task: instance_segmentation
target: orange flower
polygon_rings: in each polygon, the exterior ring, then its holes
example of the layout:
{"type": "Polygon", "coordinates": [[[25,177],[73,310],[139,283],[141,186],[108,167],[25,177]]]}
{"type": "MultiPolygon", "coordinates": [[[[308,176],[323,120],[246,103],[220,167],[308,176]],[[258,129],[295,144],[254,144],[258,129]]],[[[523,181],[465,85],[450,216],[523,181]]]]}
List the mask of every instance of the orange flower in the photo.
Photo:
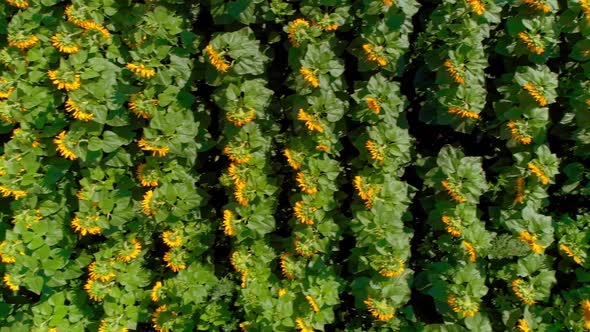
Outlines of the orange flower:
{"type": "Polygon", "coordinates": [[[485,11],[485,7],[481,1],[479,0],[467,0],[468,4],[473,8],[474,12],[478,15],[482,15],[485,11]]]}
{"type": "Polygon", "coordinates": [[[66,140],[66,131],[62,131],[61,133],[56,136],[53,140],[54,144],[56,144],[56,150],[60,155],[66,159],[73,160],[77,159],[77,157],[73,151],[68,148],[66,140]]]}
{"type": "Polygon", "coordinates": [[[225,209],[223,213],[223,218],[224,234],[229,235],[227,236],[232,236],[236,235],[235,228],[234,230],[233,223],[233,212],[229,210],[225,209]]]}
{"type": "Polygon", "coordinates": [[[313,194],[317,193],[318,190],[316,186],[312,186],[308,183],[305,175],[303,172],[299,172],[296,177],[296,180],[300,189],[305,193],[309,195],[313,195],[313,194]]]}
{"type": "Polygon", "coordinates": [[[229,112],[226,113],[226,119],[231,122],[236,126],[240,127],[250,122],[255,118],[256,114],[254,109],[250,108],[249,108],[247,112],[241,108],[231,113],[229,112]]]}
{"type": "Polygon", "coordinates": [[[288,38],[291,44],[295,47],[299,47],[300,45],[297,39],[297,33],[299,30],[299,28],[309,28],[310,26],[309,22],[307,20],[300,18],[299,18],[289,23],[289,25],[288,38]]]}
{"type": "Polygon", "coordinates": [[[288,164],[295,170],[299,170],[301,168],[301,164],[294,160],[296,159],[293,158],[293,154],[292,150],[288,149],[285,149],[283,154],[287,159],[288,164]]]}
{"type": "MultiPolygon", "coordinates": [[[[545,13],[549,13],[551,9],[551,7],[541,1],[537,0],[523,0],[523,4],[524,3],[530,6],[531,8],[542,11],[545,13]]],[[[584,0],[583,0],[579,2],[586,1],[584,0]]]]}
{"type": "Polygon", "coordinates": [[[133,72],[136,75],[145,78],[149,79],[153,77],[156,73],[154,69],[148,68],[143,65],[144,64],[126,63],[126,68],[133,72]]]}
{"type": "Polygon", "coordinates": [[[525,282],[521,279],[516,278],[512,282],[512,289],[515,294],[521,301],[527,305],[533,305],[537,302],[533,299],[531,294],[532,290],[530,286],[525,288],[523,284],[525,282]]]}
{"type": "Polygon", "coordinates": [[[448,109],[448,113],[451,114],[456,114],[460,116],[462,118],[475,119],[475,120],[479,119],[479,114],[475,112],[467,110],[462,108],[456,107],[449,107],[448,109]]]}
{"type": "Polygon", "coordinates": [[[538,177],[543,185],[547,185],[549,183],[549,179],[543,171],[537,166],[532,162],[529,162],[528,165],[529,170],[538,177]]]}
{"type": "Polygon", "coordinates": [[[583,261],[583,259],[575,254],[573,250],[567,245],[565,243],[561,243],[560,245],[560,249],[569,257],[573,259],[577,264],[582,265],[583,261]]]}
{"type": "Polygon", "coordinates": [[[371,156],[371,158],[377,161],[382,162],[384,161],[384,157],[381,151],[382,147],[377,145],[373,140],[367,140],[365,146],[369,152],[371,156]]]}
{"type": "Polygon", "coordinates": [[[447,180],[441,180],[441,185],[445,188],[447,192],[451,197],[454,200],[459,203],[463,203],[467,200],[466,199],[462,197],[460,193],[457,192],[455,186],[451,185],[447,180]]]}
{"type": "Polygon", "coordinates": [[[369,61],[377,62],[378,65],[382,67],[387,65],[387,60],[383,57],[379,56],[375,51],[373,46],[371,44],[367,43],[362,45],[362,47],[369,61]]]}
{"type": "Polygon", "coordinates": [[[543,107],[547,105],[547,101],[545,97],[543,95],[533,84],[529,82],[523,86],[523,89],[525,89],[533,99],[539,103],[539,105],[543,107]]]}
{"type": "Polygon", "coordinates": [[[462,84],[466,81],[464,79],[454,66],[451,60],[450,59],[446,59],[443,65],[446,67],[446,70],[456,83],[461,84],[462,84]]]}
{"type": "Polygon", "coordinates": [[[6,0],[7,3],[18,8],[23,9],[28,7],[29,5],[28,1],[24,0],[6,0]]]}
{"type": "Polygon", "coordinates": [[[308,216],[313,214],[313,212],[318,211],[316,207],[306,207],[304,201],[299,201],[295,203],[293,210],[296,217],[302,224],[313,225],[314,221],[312,217],[308,217],[308,216]]]}
{"type": "Polygon", "coordinates": [[[520,240],[526,243],[530,248],[533,253],[540,254],[544,251],[544,247],[540,245],[536,242],[537,240],[537,236],[532,234],[527,231],[520,231],[519,236],[520,240]]]}
{"type": "Polygon", "coordinates": [[[160,157],[166,156],[166,155],[169,151],[169,147],[165,145],[159,147],[151,144],[145,138],[141,138],[138,142],[138,146],[143,150],[146,151],[150,151],[152,152],[152,156],[154,156],[158,155],[160,157]]]}
{"type": "Polygon", "coordinates": [[[377,319],[381,321],[387,321],[393,318],[395,314],[395,308],[387,306],[384,302],[375,302],[369,295],[364,302],[367,306],[370,313],[377,319]]]}
{"type": "Polygon", "coordinates": [[[301,67],[299,71],[300,73],[303,77],[305,81],[309,83],[312,87],[317,88],[319,85],[319,80],[312,70],[309,69],[304,67],[301,67]]]}
{"type": "Polygon", "coordinates": [[[450,294],[447,299],[447,302],[454,312],[462,314],[463,317],[472,317],[479,311],[479,307],[474,303],[470,301],[458,301],[455,296],[455,295],[450,294]]]}
{"type": "Polygon", "coordinates": [[[321,133],[325,132],[324,131],[323,128],[318,119],[307,113],[301,108],[300,110],[299,108],[297,119],[301,121],[305,121],[305,125],[309,131],[317,131],[321,133]]]}
{"type": "Polygon", "coordinates": [[[23,51],[31,47],[36,44],[39,40],[36,36],[32,35],[28,37],[21,36],[19,37],[14,37],[9,35],[7,39],[8,41],[8,46],[11,47],[13,46],[18,48],[23,51]]]}
{"type": "Polygon", "coordinates": [[[288,279],[294,279],[295,275],[292,274],[290,270],[289,263],[289,259],[291,256],[291,254],[284,252],[280,257],[280,268],[283,275],[285,277],[288,279]]]}
{"type": "Polygon", "coordinates": [[[320,311],[319,307],[315,301],[310,295],[306,295],[305,297],[308,302],[312,308],[312,310],[316,313],[320,311]]]}
{"type": "Polygon", "coordinates": [[[468,253],[470,262],[475,262],[476,260],[476,251],[474,247],[470,242],[464,241],[462,243],[465,249],[468,253]]]}
{"type": "Polygon", "coordinates": [[[442,218],[443,223],[446,225],[446,229],[448,233],[452,236],[456,237],[460,237],[461,235],[461,231],[456,227],[458,223],[460,228],[460,220],[455,218],[452,218],[446,215],[443,215],[442,218]]]}
{"type": "Polygon", "coordinates": [[[75,102],[72,98],[68,98],[65,104],[65,108],[68,113],[71,113],[74,118],[78,120],[86,122],[89,121],[93,120],[94,114],[92,113],[87,113],[82,110],[75,102]]]}
{"type": "Polygon", "coordinates": [[[512,137],[517,141],[524,145],[529,145],[532,141],[532,137],[525,133],[524,136],[519,128],[519,127],[515,121],[510,120],[506,125],[510,128],[512,137]]]}
{"type": "Polygon", "coordinates": [[[530,38],[528,34],[524,32],[519,32],[518,36],[522,42],[526,45],[530,52],[531,52],[535,53],[539,55],[543,53],[544,49],[542,45],[540,46],[534,41],[530,38]]]}
{"type": "Polygon", "coordinates": [[[376,114],[379,114],[380,112],[380,106],[377,100],[378,99],[376,99],[372,97],[366,97],[366,99],[367,107],[371,110],[376,114]]]}
{"type": "Polygon", "coordinates": [[[208,55],[209,60],[212,65],[219,71],[222,73],[226,73],[229,69],[230,65],[225,58],[216,51],[211,44],[210,44],[206,46],[205,51],[208,55]]]}

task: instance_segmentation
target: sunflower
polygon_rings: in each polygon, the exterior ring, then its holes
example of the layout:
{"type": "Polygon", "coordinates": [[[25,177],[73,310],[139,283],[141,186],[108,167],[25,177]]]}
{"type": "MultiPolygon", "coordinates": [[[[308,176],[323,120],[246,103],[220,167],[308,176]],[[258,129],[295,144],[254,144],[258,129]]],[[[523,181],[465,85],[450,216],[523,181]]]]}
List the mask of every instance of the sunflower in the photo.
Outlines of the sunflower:
{"type": "Polygon", "coordinates": [[[544,247],[537,243],[537,236],[532,234],[527,231],[522,231],[520,232],[519,233],[519,239],[528,245],[533,253],[540,254],[544,251],[544,247]]]}
{"type": "Polygon", "coordinates": [[[510,128],[511,134],[513,138],[514,139],[524,145],[529,145],[532,141],[532,137],[525,132],[524,134],[523,131],[527,129],[522,127],[526,127],[526,124],[523,125],[521,122],[516,122],[512,120],[511,120],[507,123],[507,127],[510,128]]]}
{"type": "Polygon", "coordinates": [[[161,289],[163,285],[161,281],[157,281],[153,287],[150,294],[151,300],[154,302],[158,302],[160,298],[161,289]]]}
{"type": "Polygon", "coordinates": [[[451,59],[446,59],[443,65],[448,73],[452,78],[455,82],[455,83],[462,84],[466,81],[464,78],[455,67],[452,62],[451,59]]]}
{"type": "Polygon", "coordinates": [[[0,185],[0,193],[3,197],[7,197],[12,196],[17,200],[27,195],[27,192],[24,190],[15,189],[0,185]]]}
{"type": "Polygon", "coordinates": [[[149,100],[145,100],[143,92],[139,92],[132,95],[130,101],[128,102],[128,106],[132,113],[136,115],[138,118],[149,119],[152,117],[152,112],[148,112],[154,107],[158,106],[158,101],[155,99],[149,100]]]}
{"type": "Polygon", "coordinates": [[[306,295],[305,297],[310,306],[311,306],[312,310],[316,313],[320,310],[318,305],[314,299],[310,295],[306,295]]]}
{"type": "Polygon", "coordinates": [[[208,55],[209,62],[220,72],[222,73],[226,73],[230,67],[231,66],[225,58],[224,56],[224,52],[221,53],[221,54],[216,51],[211,44],[210,44],[206,46],[205,51],[208,55]]]}
{"type": "Polygon", "coordinates": [[[442,217],[442,221],[446,226],[446,230],[451,236],[456,237],[460,237],[461,235],[461,220],[457,218],[453,218],[445,214],[444,213],[442,217]]]}
{"type": "Polygon", "coordinates": [[[14,47],[18,48],[23,51],[35,45],[40,40],[34,35],[27,36],[21,35],[15,37],[9,35],[7,39],[8,41],[8,46],[11,47],[15,46],[14,47]]]}
{"type": "Polygon", "coordinates": [[[310,27],[310,23],[306,20],[302,18],[299,18],[289,23],[288,30],[288,38],[291,44],[296,48],[300,46],[299,39],[300,39],[300,35],[303,31],[304,34],[306,29],[310,27]]]}
{"type": "Polygon", "coordinates": [[[116,277],[116,275],[112,268],[114,264],[114,261],[104,262],[105,261],[100,262],[94,261],[88,267],[89,274],[89,278],[93,280],[99,280],[105,282],[109,281],[116,277]]]}
{"type": "Polygon", "coordinates": [[[140,77],[149,79],[153,77],[156,73],[154,69],[148,68],[143,65],[144,64],[136,64],[131,62],[126,64],[126,68],[135,74],[135,75],[140,77]]]}
{"type": "Polygon", "coordinates": [[[314,329],[311,328],[306,325],[303,319],[304,318],[298,317],[295,320],[296,325],[298,329],[302,332],[314,332],[314,329]]]}
{"type": "Polygon", "coordinates": [[[152,152],[152,156],[156,156],[162,157],[166,156],[169,151],[169,147],[164,144],[161,146],[152,145],[152,143],[148,142],[145,138],[141,138],[138,142],[138,146],[143,150],[152,152]]]}
{"type": "Polygon", "coordinates": [[[319,87],[319,80],[318,78],[311,69],[305,67],[301,67],[299,71],[300,73],[303,77],[305,81],[309,83],[312,87],[316,88],[319,87]]]}
{"type": "Polygon", "coordinates": [[[454,114],[458,115],[462,118],[472,119],[476,120],[479,119],[479,114],[475,112],[467,110],[462,108],[456,107],[449,107],[448,109],[448,113],[450,114],[454,114]]]}
{"type": "MultiPolygon", "coordinates": [[[[541,42],[536,40],[531,39],[530,35],[524,32],[520,32],[519,34],[518,32],[518,37],[527,47],[529,51],[538,55],[542,54],[545,51],[541,42]]],[[[545,105],[540,105],[543,106],[545,105]]]]}
{"type": "Polygon", "coordinates": [[[524,178],[519,176],[516,180],[516,188],[515,193],[516,191],[516,196],[513,204],[522,203],[524,202],[524,178]]]}
{"type": "Polygon", "coordinates": [[[285,252],[280,257],[279,265],[280,265],[281,272],[284,277],[288,279],[294,279],[295,277],[292,270],[294,264],[291,258],[293,256],[289,253],[285,252]]]}
{"type": "Polygon", "coordinates": [[[235,199],[238,204],[242,206],[246,206],[249,205],[249,199],[245,197],[244,193],[248,184],[246,180],[241,180],[235,181],[234,196],[235,199]]]}
{"type": "Polygon", "coordinates": [[[466,0],[468,4],[472,7],[473,11],[478,15],[483,15],[485,11],[485,7],[481,0],[466,0]]]}
{"type": "Polygon", "coordinates": [[[16,258],[14,255],[8,254],[5,251],[7,250],[3,249],[6,245],[6,242],[4,241],[0,243],[0,261],[3,263],[7,264],[11,264],[16,262],[16,258]]]}
{"type": "Polygon", "coordinates": [[[170,248],[180,247],[183,241],[182,235],[181,237],[182,231],[180,230],[175,230],[173,231],[167,230],[162,233],[162,236],[163,242],[170,248]]]}
{"type": "Polygon", "coordinates": [[[565,243],[561,243],[559,247],[561,251],[563,251],[566,255],[574,260],[574,262],[582,266],[583,260],[580,256],[576,255],[572,249],[567,245],[565,243]]]}
{"type": "Polygon", "coordinates": [[[283,153],[284,155],[287,159],[288,164],[295,170],[299,170],[301,167],[301,163],[300,163],[295,160],[293,151],[290,149],[285,149],[283,153]]]}
{"type": "Polygon", "coordinates": [[[122,332],[127,332],[128,330],[127,328],[123,327],[122,327],[118,324],[118,320],[114,322],[110,322],[106,319],[102,319],[100,324],[99,327],[98,332],[109,332],[113,331],[122,332]]]}
{"type": "Polygon", "coordinates": [[[584,329],[590,329],[590,299],[583,299],[580,304],[582,311],[584,323],[584,329]]]}
{"type": "Polygon", "coordinates": [[[531,293],[533,292],[533,290],[531,286],[527,284],[524,284],[524,280],[517,278],[512,281],[512,289],[515,294],[521,301],[527,305],[534,305],[536,302],[533,297],[531,293]]]}
{"type": "Polygon", "coordinates": [[[470,262],[475,262],[476,260],[476,251],[474,247],[470,242],[466,241],[462,241],[462,244],[465,249],[469,255],[469,258],[470,262]]]}
{"type": "Polygon", "coordinates": [[[138,166],[136,173],[138,179],[140,183],[143,187],[157,187],[158,185],[159,178],[157,175],[157,170],[153,169],[146,171],[145,167],[146,169],[147,164],[143,163],[138,166]]]}
{"type": "Polygon", "coordinates": [[[167,252],[165,254],[163,258],[164,262],[166,262],[166,266],[174,272],[178,272],[178,271],[186,269],[186,265],[184,261],[186,256],[184,252],[178,247],[173,247],[167,252]]]}
{"type": "Polygon", "coordinates": [[[89,121],[93,120],[95,114],[91,113],[87,113],[82,110],[76,103],[72,98],[68,98],[65,104],[65,108],[67,112],[71,113],[74,118],[78,120],[86,122],[89,121]]]}
{"type": "Polygon", "coordinates": [[[235,230],[233,226],[233,212],[230,210],[225,209],[223,213],[223,218],[224,234],[230,236],[235,236],[236,234],[235,230]]]}
{"type": "Polygon", "coordinates": [[[368,96],[365,100],[367,104],[367,107],[376,114],[379,114],[380,112],[381,107],[380,106],[377,99],[372,97],[368,96]]]}
{"type": "Polygon", "coordinates": [[[298,112],[297,117],[297,119],[301,121],[305,121],[305,125],[308,130],[314,132],[312,131],[316,131],[321,133],[325,132],[317,116],[313,116],[307,113],[301,108],[298,112]]]}
{"type": "MultiPolygon", "coordinates": [[[[544,1],[534,0],[523,0],[523,3],[527,4],[530,7],[536,10],[537,10],[541,11],[545,13],[549,13],[551,11],[551,7],[543,2],[544,1]]],[[[582,3],[582,1],[579,2],[582,3]]]]}
{"type": "Polygon", "coordinates": [[[443,180],[442,179],[441,184],[445,189],[449,195],[454,200],[458,203],[464,203],[466,200],[457,190],[456,186],[448,181],[449,180],[443,180]]]}
{"type": "Polygon", "coordinates": [[[18,286],[20,285],[16,284],[10,274],[6,273],[3,277],[3,281],[6,286],[11,290],[14,292],[18,291],[20,287],[18,286]]]}
{"type": "Polygon", "coordinates": [[[98,279],[93,279],[89,278],[84,286],[85,291],[88,295],[93,301],[98,302],[102,301],[109,291],[110,285],[98,279]]]}
{"type": "Polygon", "coordinates": [[[395,313],[395,308],[388,306],[385,301],[376,301],[369,296],[364,302],[367,306],[370,313],[377,319],[381,321],[386,321],[390,320],[394,317],[395,313]]]}
{"type": "Polygon", "coordinates": [[[71,74],[72,76],[72,82],[67,82],[59,78],[60,74],[58,70],[48,70],[48,76],[54,85],[56,85],[58,89],[63,90],[70,91],[74,91],[79,89],[81,85],[80,74],[74,74],[76,73],[71,74]]]}
{"type": "Polygon", "coordinates": [[[398,258],[398,259],[395,260],[397,266],[383,266],[379,269],[378,273],[383,276],[385,277],[392,278],[396,277],[402,274],[405,270],[405,264],[404,260],[398,258]]]}
{"type": "MultiPolygon", "coordinates": [[[[377,52],[375,51],[375,47],[368,43],[364,43],[362,47],[368,60],[374,62],[375,62],[380,66],[382,67],[387,65],[387,60],[383,57],[379,56],[377,52]]],[[[379,51],[380,50],[384,48],[381,46],[378,46],[379,51]]]]}
{"type": "Polygon", "coordinates": [[[245,153],[243,149],[240,149],[237,154],[235,150],[230,145],[226,145],[223,150],[223,153],[228,156],[229,160],[238,164],[250,162],[251,156],[247,151],[245,153]]]}
{"type": "Polygon", "coordinates": [[[532,162],[529,162],[527,166],[528,166],[528,168],[532,173],[538,177],[543,185],[547,185],[549,183],[549,179],[545,173],[536,165],[532,162]]]}
{"type": "Polygon", "coordinates": [[[313,247],[313,242],[309,243],[310,242],[302,242],[299,237],[295,237],[294,243],[295,251],[300,255],[307,258],[310,258],[314,256],[316,252],[313,247]]]}
{"type": "Polygon", "coordinates": [[[148,190],[144,195],[141,204],[141,208],[143,213],[148,216],[155,214],[155,212],[152,208],[152,202],[154,194],[153,190],[148,190]]]}
{"type": "Polygon", "coordinates": [[[314,185],[309,183],[309,177],[304,174],[306,173],[302,172],[298,172],[296,176],[296,180],[299,188],[305,193],[309,195],[312,195],[318,192],[317,186],[314,185]]]}
{"type": "Polygon", "coordinates": [[[7,3],[11,5],[20,9],[23,9],[28,7],[29,6],[29,2],[25,0],[6,0],[7,3]]]}
{"type": "Polygon", "coordinates": [[[132,239],[130,245],[128,241],[123,242],[123,247],[116,259],[122,262],[128,262],[138,257],[141,252],[142,247],[140,242],[136,239],[132,239]]]}
{"type": "Polygon", "coordinates": [[[232,123],[236,126],[240,127],[250,122],[255,118],[256,114],[255,109],[251,108],[246,109],[241,107],[231,112],[226,112],[226,119],[232,123]]]}
{"type": "Polygon", "coordinates": [[[527,320],[523,318],[518,320],[518,324],[517,327],[520,332],[532,332],[528,324],[527,320]]]}
{"type": "Polygon", "coordinates": [[[71,40],[70,36],[60,33],[56,33],[55,35],[51,37],[51,42],[53,46],[63,53],[70,54],[74,54],[79,52],[80,48],[78,45],[71,40]]]}
{"type": "Polygon", "coordinates": [[[297,202],[296,202],[293,208],[295,216],[302,224],[312,225],[314,224],[313,215],[315,211],[317,211],[316,207],[307,207],[304,201],[299,201],[297,202]]]}
{"type": "Polygon", "coordinates": [[[472,302],[469,298],[465,298],[457,299],[455,295],[452,294],[447,297],[447,302],[454,312],[462,315],[462,317],[473,317],[479,310],[477,303],[472,302]]]}
{"type": "Polygon", "coordinates": [[[375,141],[369,139],[368,141],[367,139],[365,146],[369,152],[370,155],[372,159],[379,162],[383,162],[384,160],[383,152],[383,148],[380,144],[379,146],[375,141]]]}
{"type": "Polygon", "coordinates": [[[56,151],[63,157],[70,160],[74,160],[78,158],[77,157],[73,151],[68,147],[69,143],[68,145],[66,134],[66,131],[62,131],[61,133],[56,136],[53,140],[54,144],[57,144],[56,151]]]}
{"type": "Polygon", "coordinates": [[[88,215],[82,218],[81,218],[76,215],[71,222],[71,226],[74,230],[74,231],[79,233],[83,236],[88,235],[86,234],[97,235],[102,232],[102,228],[95,223],[99,220],[99,215],[88,215]]]}

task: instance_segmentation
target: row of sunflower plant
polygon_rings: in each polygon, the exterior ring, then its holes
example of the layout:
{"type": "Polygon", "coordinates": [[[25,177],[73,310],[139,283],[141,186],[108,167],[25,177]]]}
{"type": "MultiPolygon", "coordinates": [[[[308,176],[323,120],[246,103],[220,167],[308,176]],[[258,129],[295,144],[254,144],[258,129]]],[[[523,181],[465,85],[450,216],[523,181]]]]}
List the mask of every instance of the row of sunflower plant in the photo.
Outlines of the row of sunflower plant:
{"type": "Polygon", "coordinates": [[[230,163],[219,180],[228,190],[229,199],[222,212],[223,232],[231,241],[230,263],[239,276],[240,290],[237,303],[243,310],[243,321],[239,322],[239,326],[243,331],[271,329],[275,326],[281,326],[284,319],[289,317],[288,301],[279,298],[278,279],[270,266],[277,256],[270,244],[268,234],[274,231],[278,188],[271,165],[270,152],[274,145],[272,133],[278,131],[268,109],[273,91],[267,88],[267,82],[264,76],[269,59],[260,43],[250,28],[245,27],[233,32],[214,34],[204,51],[208,64],[206,69],[207,83],[216,87],[212,97],[216,105],[223,111],[221,150],[230,163]]]}
{"type": "Polygon", "coordinates": [[[438,310],[444,320],[457,326],[463,326],[471,331],[492,331],[489,318],[483,307],[482,298],[489,292],[486,283],[487,276],[486,255],[490,251],[493,234],[486,229],[486,223],[480,219],[482,214],[478,207],[481,196],[488,190],[488,186],[480,157],[468,157],[458,148],[446,145],[440,151],[436,159],[436,166],[431,168],[424,176],[424,184],[435,190],[435,195],[428,198],[424,203],[424,207],[429,213],[428,221],[432,224],[435,231],[432,235],[434,254],[430,254],[431,263],[426,266],[425,272],[417,278],[418,287],[434,298],[438,310]]]}
{"type": "Polygon", "coordinates": [[[557,56],[557,40],[559,33],[556,16],[557,6],[549,1],[526,1],[521,4],[513,4],[506,8],[509,16],[505,25],[506,30],[496,44],[496,52],[505,57],[507,72],[495,81],[501,98],[493,104],[496,124],[500,130],[494,134],[507,141],[506,145],[514,163],[497,167],[498,176],[493,197],[497,205],[490,214],[494,227],[502,237],[498,237],[496,243],[503,243],[513,251],[501,250],[490,257],[493,261],[502,261],[505,265],[495,267],[492,278],[505,283],[504,288],[492,290],[509,296],[511,300],[496,303],[496,309],[504,315],[503,326],[520,331],[529,331],[547,327],[553,320],[543,313],[545,309],[543,302],[550,304],[551,289],[556,283],[555,272],[552,267],[553,258],[545,253],[554,240],[554,224],[551,216],[542,214],[548,196],[547,189],[558,173],[559,159],[548,149],[547,138],[550,121],[548,106],[556,102],[557,74],[544,64],[549,58],[557,56]],[[516,66],[508,61],[513,57],[526,58],[527,66],[516,66]]]}
{"type": "Polygon", "coordinates": [[[301,16],[288,23],[283,30],[288,34],[289,47],[288,65],[291,71],[287,80],[288,87],[296,93],[285,99],[284,107],[291,122],[283,153],[292,175],[293,184],[298,190],[288,195],[294,216],[289,221],[291,233],[287,240],[288,244],[280,258],[280,266],[287,294],[294,302],[293,312],[296,328],[303,331],[323,330],[325,325],[335,322],[335,308],[340,302],[339,296],[343,289],[343,283],[339,277],[340,267],[336,260],[337,250],[342,231],[340,225],[343,217],[339,210],[340,201],[335,195],[342,181],[342,169],[338,160],[342,146],[339,140],[344,132],[342,119],[348,107],[343,61],[338,57],[344,50],[335,35],[336,31],[347,27],[349,5],[346,1],[338,6],[330,5],[325,12],[319,8],[308,3],[301,7],[301,16]],[[325,14],[331,11],[333,15],[325,14]]]}
{"type": "Polygon", "coordinates": [[[349,268],[355,278],[351,281],[351,292],[355,299],[355,305],[360,314],[370,313],[369,319],[361,327],[365,329],[398,328],[407,324],[407,320],[413,317],[412,308],[405,305],[409,300],[413,271],[408,267],[411,255],[410,241],[414,232],[404,224],[412,218],[408,211],[408,206],[413,195],[407,183],[400,180],[411,160],[412,140],[406,125],[405,110],[408,102],[401,93],[399,84],[390,79],[401,76],[407,63],[409,44],[408,38],[412,30],[412,16],[417,12],[419,4],[413,1],[397,2],[373,1],[364,3],[360,17],[361,26],[360,37],[351,43],[351,51],[359,60],[358,69],[362,72],[368,71],[375,72],[368,80],[355,82],[353,98],[355,105],[351,109],[351,116],[358,128],[350,133],[353,143],[360,154],[353,162],[353,184],[355,191],[355,198],[351,207],[353,216],[350,227],[355,239],[356,245],[351,254],[349,268]]]}

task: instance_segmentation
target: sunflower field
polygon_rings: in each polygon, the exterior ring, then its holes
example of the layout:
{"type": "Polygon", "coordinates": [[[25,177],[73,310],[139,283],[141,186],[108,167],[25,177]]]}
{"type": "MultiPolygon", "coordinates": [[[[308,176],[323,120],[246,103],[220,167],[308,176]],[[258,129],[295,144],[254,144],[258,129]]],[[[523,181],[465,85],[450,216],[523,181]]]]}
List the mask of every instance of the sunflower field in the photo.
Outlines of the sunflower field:
{"type": "Polygon", "coordinates": [[[590,331],[590,0],[1,0],[0,2],[0,332],[251,331],[377,331],[474,332],[590,331]]]}

